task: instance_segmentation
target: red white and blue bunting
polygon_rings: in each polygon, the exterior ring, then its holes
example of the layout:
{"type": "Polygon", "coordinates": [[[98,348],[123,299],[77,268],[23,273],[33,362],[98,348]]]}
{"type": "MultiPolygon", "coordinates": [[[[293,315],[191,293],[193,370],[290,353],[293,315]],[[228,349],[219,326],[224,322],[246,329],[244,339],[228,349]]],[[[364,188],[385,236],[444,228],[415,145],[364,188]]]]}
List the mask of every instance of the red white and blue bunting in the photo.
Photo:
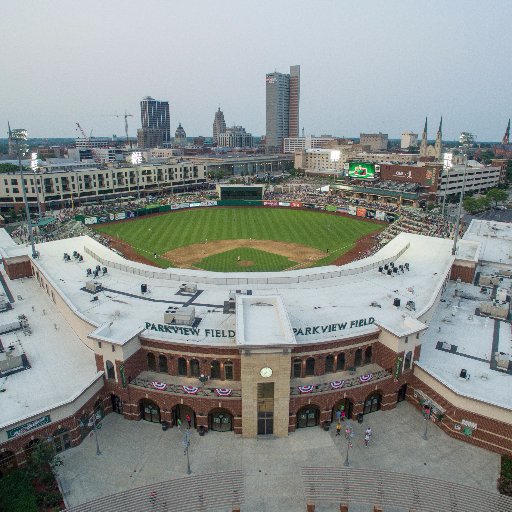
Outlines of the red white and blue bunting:
{"type": "Polygon", "coordinates": [[[372,380],[373,376],[373,374],[371,373],[368,374],[359,376],[359,379],[361,383],[366,383],[372,380]]]}
{"type": "Polygon", "coordinates": [[[345,382],[345,380],[338,380],[330,382],[330,385],[331,389],[340,389],[344,386],[345,382]]]}
{"type": "Polygon", "coordinates": [[[199,389],[198,387],[190,386],[182,386],[183,389],[186,394],[194,394],[194,395],[198,393],[199,389]]]}
{"type": "Polygon", "coordinates": [[[306,393],[310,393],[314,390],[314,386],[312,385],[306,385],[302,386],[298,386],[298,388],[299,392],[304,394],[306,393]]]}
{"type": "Polygon", "coordinates": [[[158,390],[162,391],[166,389],[167,388],[167,384],[162,382],[154,381],[151,382],[152,387],[158,390]]]}
{"type": "Polygon", "coordinates": [[[228,397],[232,395],[232,389],[224,388],[215,388],[215,390],[214,390],[216,395],[222,397],[228,397]]]}

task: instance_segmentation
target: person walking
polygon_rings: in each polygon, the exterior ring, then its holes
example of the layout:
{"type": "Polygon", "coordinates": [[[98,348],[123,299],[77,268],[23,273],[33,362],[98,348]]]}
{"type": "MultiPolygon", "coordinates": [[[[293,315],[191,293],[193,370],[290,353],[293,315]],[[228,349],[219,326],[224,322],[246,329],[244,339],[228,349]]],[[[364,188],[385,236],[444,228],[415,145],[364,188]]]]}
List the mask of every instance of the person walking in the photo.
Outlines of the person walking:
{"type": "Polygon", "coordinates": [[[188,424],[188,427],[190,430],[191,426],[191,417],[188,413],[186,416],[186,420],[188,424]]]}
{"type": "Polygon", "coordinates": [[[349,439],[351,431],[350,427],[348,424],[345,430],[345,438],[348,439],[349,439]]]}
{"type": "Polygon", "coordinates": [[[345,421],[345,412],[343,409],[341,412],[341,421],[345,421]]]}
{"type": "Polygon", "coordinates": [[[368,447],[369,445],[370,437],[367,432],[366,434],[365,432],[364,443],[365,441],[365,446],[368,447]]]}
{"type": "Polygon", "coordinates": [[[181,418],[178,418],[177,421],[178,430],[182,431],[181,430],[181,427],[182,423],[181,418]]]}
{"type": "Polygon", "coordinates": [[[372,435],[372,431],[371,427],[368,427],[365,432],[366,433],[364,434],[369,436],[370,439],[372,435]]]}
{"type": "Polygon", "coordinates": [[[336,425],[336,436],[340,436],[341,430],[341,424],[338,420],[338,423],[336,425]]]}
{"type": "Polygon", "coordinates": [[[341,419],[341,412],[340,410],[336,410],[335,412],[335,416],[336,422],[339,422],[341,419]]]}

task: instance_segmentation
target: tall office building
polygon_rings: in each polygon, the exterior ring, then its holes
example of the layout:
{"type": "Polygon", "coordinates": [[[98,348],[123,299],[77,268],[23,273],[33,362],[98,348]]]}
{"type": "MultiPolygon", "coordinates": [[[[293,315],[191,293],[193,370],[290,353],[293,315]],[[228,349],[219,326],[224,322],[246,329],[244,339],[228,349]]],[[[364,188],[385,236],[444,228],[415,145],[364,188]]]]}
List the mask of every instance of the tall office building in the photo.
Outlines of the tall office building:
{"type": "Polygon", "coordinates": [[[141,109],[141,119],[142,131],[147,130],[159,130],[162,134],[162,142],[164,146],[171,143],[171,134],[169,108],[169,102],[156,100],[148,96],[142,99],[140,103],[141,109]]]}
{"type": "Polygon", "coordinates": [[[283,143],[285,138],[290,137],[298,137],[299,131],[300,76],[300,65],[290,66],[290,73],[286,74],[275,72],[266,75],[266,148],[267,152],[279,152],[283,151],[283,143]]]}
{"type": "Polygon", "coordinates": [[[223,112],[219,108],[215,115],[213,126],[213,139],[214,143],[219,144],[219,135],[226,132],[226,125],[223,112]]]}

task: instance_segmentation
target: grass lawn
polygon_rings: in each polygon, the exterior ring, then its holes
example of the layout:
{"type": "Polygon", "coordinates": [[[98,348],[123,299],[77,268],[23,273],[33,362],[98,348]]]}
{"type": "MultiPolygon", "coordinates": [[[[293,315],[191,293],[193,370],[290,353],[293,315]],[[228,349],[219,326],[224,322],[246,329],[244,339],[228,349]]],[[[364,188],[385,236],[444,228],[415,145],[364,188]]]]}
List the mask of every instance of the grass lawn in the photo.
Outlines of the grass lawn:
{"type": "Polygon", "coordinates": [[[297,263],[283,256],[250,248],[240,247],[242,248],[235,249],[207,257],[195,264],[196,267],[206,270],[222,272],[237,272],[277,271],[286,269],[295,265],[297,263]],[[251,264],[243,264],[251,262],[251,264]],[[240,256],[240,261],[237,260],[240,256]]]}
{"type": "MultiPolygon", "coordinates": [[[[384,226],[366,221],[312,211],[271,208],[209,208],[176,212],[133,220],[95,226],[96,230],[127,242],[139,253],[163,267],[171,266],[170,262],[160,257],[154,259],[153,252],[159,256],[171,250],[192,244],[215,240],[242,239],[273,240],[298,243],[318,249],[326,253],[326,258],[322,259],[322,264],[328,264],[352,248],[356,241],[363,236],[382,230],[384,226]]],[[[233,270],[242,271],[246,269],[239,267],[233,270]]],[[[266,270],[278,270],[278,268],[269,268],[266,270]]]]}
{"type": "Polygon", "coordinates": [[[0,510],[12,512],[37,512],[38,510],[35,491],[31,483],[24,470],[17,469],[0,478],[0,510]]]}

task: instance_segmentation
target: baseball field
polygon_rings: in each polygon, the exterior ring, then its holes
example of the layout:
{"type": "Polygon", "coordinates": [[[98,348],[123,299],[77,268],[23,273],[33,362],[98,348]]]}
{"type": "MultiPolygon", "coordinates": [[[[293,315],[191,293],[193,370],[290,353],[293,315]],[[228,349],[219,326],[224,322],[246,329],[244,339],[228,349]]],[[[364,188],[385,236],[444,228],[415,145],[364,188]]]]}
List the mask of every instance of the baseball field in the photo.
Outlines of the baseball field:
{"type": "Polygon", "coordinates": [[[127,257],[139,256],[140,260],[165,268],[169,266],[227,272],[254,271],[274,271],[330,264],[348,251],[352,249],[358,240],[381,230],[384,226],[364,220],[312,211],[272,208],[246,208],[215,208],[183,210],[154,216],[96,226],[95,230],[111,238],[113,247],[120,249],[127,257]]]}

